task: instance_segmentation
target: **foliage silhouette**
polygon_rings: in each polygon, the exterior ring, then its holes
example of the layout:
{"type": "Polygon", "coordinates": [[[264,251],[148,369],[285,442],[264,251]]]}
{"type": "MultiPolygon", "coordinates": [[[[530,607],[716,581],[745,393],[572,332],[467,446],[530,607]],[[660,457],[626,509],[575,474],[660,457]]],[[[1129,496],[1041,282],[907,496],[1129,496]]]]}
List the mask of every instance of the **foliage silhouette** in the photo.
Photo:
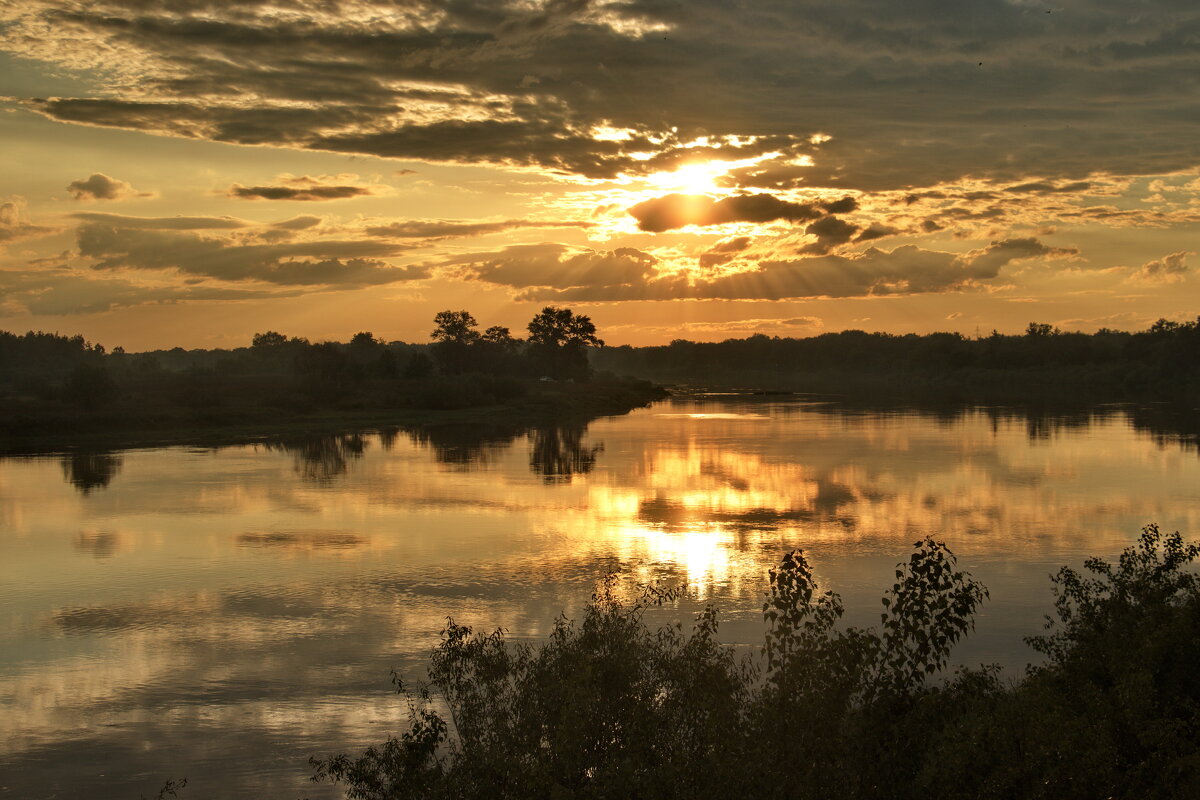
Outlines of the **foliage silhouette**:
{"type": "Polygon", "coordinates": [[[864,399],[1006,402],[1095,402],[1142,399],[1200,399],[1200,319],[1189,322],[1159,321],[1146,330],[1131,333],[1104,329],[1092,334],[1060,331],[1048,323],[1030,323],[1023,335],[998,334],[972,338],[953,332],[901,335],[850,330],[798,339],[759,335],[716,342],[673,341],[669,346],[607,347],[591,353],[592,367],[665,383],[685,383],[719,387],[833,393],[864,399]]]}
{"type": "Polygon", "coordinates": [[[763,647],[742,655],[718,640],[718,613],[705,607],[689,632],[677,624],[653,629],[644,618],[650,607],[678,600],[681,590],[646,586],[630,602],[612,575],[600,584],[578,623],[560,616],[545,644],[510,643],[501,629],[485,635],[449,620],[430,663],[428,686],[412,689],[395,680],[410,706],[409,730],[359,755],[311,759],[315,780],[343,783],[348,798],[724,798],[739,794],[763,798],[1184,797],[1200,789],[1200,714],[1194,668],[1200,648],[1200,598],[1191,565],[1200,549],[1150,525],[1114,566],[1096,559],[1085,564],[1093,579],[1066,568],[1054,577],[1057,619],[1047,634],[1031,640],[1048,658],[1019,682],[1004,683],[993,666],[944,673],[951,646],[968,632],[986,592],[938,541],[923,540],[897,571],[877,628],[845,627],[840,597],[819,587],[802,551],[789,552],[771,573],[763,610],[767,625],[763,647]]]}
{"type": "Polygon", "coordinates": [[[562,379],[585,379],[590,372],[587,354],[589,347],[603,347],[604,343],[596,334],[596,328],[589,316],[576,314],[569,309],[549,306],[542,309],[528,324],[530,352],[533,359],[541,365],[543,371],[551,377],[562,379]]]}
{"type": "Polygon", "coordinates": [[[350,426],[358,419],[395,424],[423,416],[419,411],[437,412],[489,407],[499,414],[533,423],[625,412],[666,395],[645,381],[604,376],[583,386],[539,381],[549,371],[529,344],[515,339],[504,326],[493,326],[479,337],[469,311],[439,314],[446,327],[465,326],[461,339],[419,345],[382,341],[366,330],[354,334],[348,342],[313,342],[272,330],[255,334],[249,346],[227,350],[163,350],[131,355],[116,347],[111,355],[82,338],[30,332],[21,336],[0,331],[0,450],[23,450],[39,443],[46,448],[62,448],[78,442],[81,434],[106,443],[121,443],[123,435],[163,431],[172,434],[257,426],[266,431],[313,419],[324,430],[341,418],[350,426]]]}

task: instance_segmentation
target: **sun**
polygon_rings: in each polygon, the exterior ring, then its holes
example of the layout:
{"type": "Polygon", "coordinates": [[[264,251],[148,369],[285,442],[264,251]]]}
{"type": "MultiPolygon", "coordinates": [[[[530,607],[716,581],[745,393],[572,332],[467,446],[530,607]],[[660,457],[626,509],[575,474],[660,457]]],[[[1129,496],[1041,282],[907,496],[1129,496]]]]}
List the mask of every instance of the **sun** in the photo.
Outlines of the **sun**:
{"type": "Polygon", "coordinates": [[[728,173],[730,166],[728,162],[712,161],[687,163],[673,171],[656,173],[646,176],[645,181],[657,191],[690,194],[700,194],[716,192],[721,188],[717,185],[717,179],[728,173]]]}

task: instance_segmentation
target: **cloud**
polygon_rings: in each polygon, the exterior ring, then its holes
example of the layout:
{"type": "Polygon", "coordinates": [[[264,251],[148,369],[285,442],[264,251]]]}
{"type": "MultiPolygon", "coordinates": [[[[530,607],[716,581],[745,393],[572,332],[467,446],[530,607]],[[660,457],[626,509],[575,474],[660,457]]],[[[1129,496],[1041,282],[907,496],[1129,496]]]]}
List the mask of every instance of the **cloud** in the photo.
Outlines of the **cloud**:
{"type": "Polygon", "coordinates": [[[453,3],[396,4],[390,0],[291,4],[208,2],[25,0],[0,9],[0,45],[13,54],[80,71],[105,70],[95,97],[26,98],[29,109],[56,120],[227,142],[328,150],[418,160],[505,164],[590,177],[642,174],[688,156],[689,142],[706,135],[734,157],[775,154],[734,176],[741,188],[836,187],[876,190],[927,186],[972,175],[1051,195],[1096,173],[1150,176],[1191,168],[1200,161],[1191,104],[1198,12],[1186,3],[1167,2],[1162,13],[1134,15],[1109,0],[1079,0],[1068,14],[1038,14],[1024,1],[932,7],[875,0],[832,5],[822,0],[763,1],[748,8],[721,0],[529,3],[464,0],[453,3]],[[603,127],[630,132],[618,141],[598,140],[594,131],[603,127]]]}
{"type": "Polygon", "coordinates": [[[122,215],[100,212],[77,212],[70,216],[87,222],[101,224],[115,228],[132,229],[200,230],[209,229],[236,229],[248,227],[250,223],[230,217],[143,217],[122,215]]]}
{"type": "Polygon", "coordinates": [[[642,269],[625,271],[618,279],[607,275],[600,281],[586,282],[582,279],[548,281],[543,270],[529,269],[521,274],[521,280],[499,281],[483,270],[474,277],[511,286],[527,286],[517,297],[522,300],[572,302],[610,302],[628,300],[714,299],[731,300],[770,300],[859,297],[947,292],[983,287],[998,276],[1003,267],[1015,261],[1033,258],[1063,258],[1075,254],[1073,249],[1049,247],[1033,239],[1011,239],[991,243],[986,247],[963,254],[930,250],[908,245],[886,251],[872,247],[860,253],[760,262],[755,269],[707,277],[660,271],[647,253],[642,269]]]}
{"type": "MultiPolygon", "coordinates": [[[[319,177],[304,176],[299,178],[288,176],[281,176],[280,182],[274,185],[254,186],[243,186],[236,183],[231,186],[228,192],[229,196],[237,199],[258,200],[322,201],[346,199],[383,193],[386,187],[353,183],[330,183],[325,176],[319,177]]],[[[356,175],[334,177],[356,179],[356,175]]]]}
{"type": "MultiPolygon", "coordinates": [[[[861,229],[855,239],[857,242],[869,241],[894,235],[900,232],[898,228],[878,222],[870,224],[866,229],[861,229]]],[[[932,222],[933,228],[926,227],[925,231],[937,230],[937,224],[932,222]]],[[[926,224],[932,221],[926,220],[926,224]]]]}
{"type": "Polygon", "coordinates": [[[716,200],[706,195],[671,194],[642,202],[629,208],[627,212],[637,220],[639,229],[651,232],[661,232],[693,225],[708,226],[737,222],[765,223],[780,220],[794,222],[820,218],[824,213],[823,209],[816,203],[795,203],[782,200],[770,194],[737,195],[716,200]]]}
{"type": "Polygon", "coordinates": [[[1192,269],[1186,262],[1187,257],[1195,255],[1193,251],[1178,251],[1167,255],[1159,259],[1150,261],[1142,265],[1130,278],[1134,281],[1148,283],[1174,283],[1181,282],[1191,273],[1192,269]]]}
{"type": "Polygon", "coordinates": [[[94,260],[93,269],[176,270],[183,274],[227,281],[258,281],[280,285],[305,286],[365,286],[420,279],[428,276],[428,270],[422,267],[393,267],[378,259],[399,254],[404,247],[388,243],[357,241],[316,241],[276,244],[245,244],[183,232],[122,228],[88,222],[77,231],[79,254],[94,260]]]}
{"type": "Polygon", "coordinates": [[[516,245],[497,252],[471,255],[450,260],[444,263],[460,267],[462,275],[470,279],[516,288],[536,286],[563,289],[574,287],[599,288],[629,286],[645,282],[653,275],[658,258],[633,248],[620,248],[610,251],[578,250],[557,244],[516,245]]]}
{"type": "Polygon", "coordinates": [[[323,221],[321,217],[306,215],[303,215],[270,224],[270,228],[281,230],[296,231],[309,229],[321,224],[323,221]]]}
{"type": "Polygon", "coordinates": [[[0,244],[44,236],[56,232],[56,229],[32,224],[26,220],[24,210],[25,204],[23,198],[16,197],[0,204],[0,244]]]}
{"type": "Polygon", "coordinates": [[[823,254],[837,246],[849,242],[854,235],[860,228],[831,215],[818,220],[806,227],[805,233],[816,237],[817,241],[802,248],[801,253],[823,254]]]}
{"type": "Polygon", "coordinates": [[[150,192],[139,192],[128,183],[124,181],[110,177],[102,173],[94,173],[89,178],[76,180],[67,185],[67,190],[78,201],[109,200],[115,201],[135,197],[151,197],[155,195],[150,192]]]}
{"type": "Polygon", "coordinates": [[[1082,193],[1092,189],[1093,183],[1089,181],[1078,181],[1066,183],[1057,183],[1045,181],[1035,181],[1005,187],[1003,191],[1010,193],[1051,194],[1076,193],[1082,193]]]}
{"type": "Polygon", "coordinates": [[[277,289],[263,290],[212,286],[145,284],[122,278],[99,277],[64,267],[28,270],[0,270],[0,310],[10,313],[26,313],[38,315],[64,315],[106,312],[115,309],[142,305],[198,301],[223,301],[256,300],[296,295],[298,290],[277,289]]]}
{"type": "Polygon", "coordinates": [[[745,251],[750,245],[753,240],[749,237],[736,237],[716,244],[700,256],[699,263],[701,267],[708,268],[722,265],[728,263],[736,258],[737,254],[745,251]]]}
{"type": "Polygon", "coordinates": [[[1072,248],[1060,248],[1048,247],[1035,238],[1014,238],[992,243],[981,251],[976,251],[973,255],[973,264],[982,270],[995,272],[1011,261],[1037,257],[1062,258],[1076,255],[1078,251],[1072,248]]]}
{"type": "Polygon", "coordinates": [[[577,221],[543,221],[523,219],[515,219],[495,222],[474,222],[458,220],[407,220],[367,226],[364,230],[366,234],[373,237],[402,239],[419,238],[438,238],[467,237],[501,232],[514,229],[583,228],[591,227],[592,223],[577,221]]]}

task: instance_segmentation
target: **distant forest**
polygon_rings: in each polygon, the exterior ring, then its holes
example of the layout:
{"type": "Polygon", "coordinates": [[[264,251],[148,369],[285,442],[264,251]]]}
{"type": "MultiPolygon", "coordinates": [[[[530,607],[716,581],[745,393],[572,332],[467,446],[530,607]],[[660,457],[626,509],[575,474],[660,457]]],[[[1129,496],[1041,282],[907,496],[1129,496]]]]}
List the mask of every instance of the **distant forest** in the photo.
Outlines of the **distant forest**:
{"type": "Polygon", "coordinates": [[[829,393],[860,401],[897,400],[956,402],[1036,402],[1041,401],[1200,400],[1200,320],[1182,323],[1162,319],[1143,331],[1131,332],[1103,329],[1093,334],[1061,331],[1046,323],[1030,323],[1023,334],[970,338],[954,332],[898,335],[851,330],[798,339],[760,335],[711,343],[676,340],[669,345],[649,347],[609,347],[591,353],[594,368],[664,383],[719,389],[769,390],[829,393]]]}
{"type": "Polygon", "coordinates": [[[384,342],[365,330],[342,342],[314,342],[270,330],[255,335],[248,346],[230,349],[174,349],[133,353],[50,332],[0,333],[0,433],[72,432],[109,424],[119,428],[178,424],[225,425],[325,413],[337,415],[366,410],[423,409],[436,411],[536,403],[565,412],[616,413],[654,399],[645,387],[624,378],[700,388],[806,392],[833,395],[851,403],[1077,403],[1200,400],[1200,323],[1160,320],[1144,331],[1063,332],[1047,324],[1031,323],[1023,334],[969,338],[957,333],[895,335],[851,330],[800,339],[757,336],[711,343],[677,340],[659,347],[605,346],[588,316],[549,306],[529,321],[527,338],[515,339],[507,328],[495,325],[482,331],[470,311],[444,311],[436,315],[428,344],[384,342]]]}
{"type": "Polygon", "coordinates": [[[662,394],[645,383],[593,375],[587,350],[603,345],[590,319],[569,309],[546,307],[529,322],[527,338],[518,339],[500,325],[482,331],[468,310],[437,313],[428,345],[383,341],[363,330],[344,342],[315,342],[270,330],[254,335],[248,346],[230,349],[173,349],[134,353],[89,342],[82,337],[32,331],[21,334],[0,331],[0,433],[11,441],[37,436],[171,427],[253,425],[323,416],[330,421],[371,422],[398,410],[448,411],[501,406],[525,418],[624,412],[662,394]]]}

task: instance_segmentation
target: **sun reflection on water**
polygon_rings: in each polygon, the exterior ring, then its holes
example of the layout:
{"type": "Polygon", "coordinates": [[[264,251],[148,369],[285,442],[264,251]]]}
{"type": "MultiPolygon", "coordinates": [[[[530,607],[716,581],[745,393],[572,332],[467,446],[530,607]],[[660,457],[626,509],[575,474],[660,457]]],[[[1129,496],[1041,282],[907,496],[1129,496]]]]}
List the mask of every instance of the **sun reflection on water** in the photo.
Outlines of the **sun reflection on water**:
{"type": "Polygon", "coordinates": [[[448,616],[483,631],[502,626],[519,638],[543,637],[560,609],[576,618],[594,580],[616,570],[630,583],[682,583],[695,601],[712,601],[747,626],[757,624],[766,571],[792,546],[809,549],[818,570],[848,601],[876,602],[882,578],[917,536],[933,534],[990,574],[985,623],[1027,614],[1011,641],[1033,630],[1051,600],[1045,576],[1054,567],[1085,555],[1116,553],[1145,522],[1158,520],[1165,529],[1200,530],[1200,461],[1189,451],[1160,444],[1114,417],[1084,429],[1031,438],[1026,421],[969,413],[953,418],[824,411],[804,404],[678,403],[565,430],[512,435],[414,436],[216,450],[148,449],[64,465],[59,458],[0,461],[0,699],[0,725],[11,759],[81,737],[103,750],[156,738],[176,756],[202,745],[231,760],[250,741],[308,755],[308,736],[343,731],[347,741],[372,741],[390,666],[418,675],[448,616]]]}

